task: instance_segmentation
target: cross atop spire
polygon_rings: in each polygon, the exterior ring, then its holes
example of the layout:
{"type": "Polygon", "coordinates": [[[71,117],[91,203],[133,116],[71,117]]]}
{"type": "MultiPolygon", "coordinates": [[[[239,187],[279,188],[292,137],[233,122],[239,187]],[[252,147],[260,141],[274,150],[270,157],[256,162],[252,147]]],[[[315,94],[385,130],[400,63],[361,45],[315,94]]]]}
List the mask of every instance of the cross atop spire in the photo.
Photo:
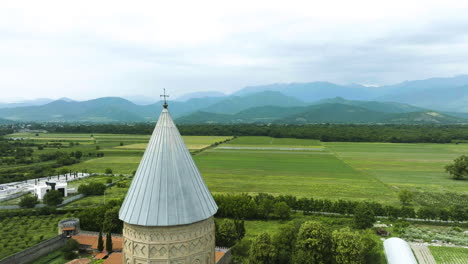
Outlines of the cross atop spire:
{"type": "Polygon", "coordinates": [[[163,88],[163,94],[159,96],[163,98],[164,98],[164,102],[163,106],[166,110],[168,106],[166,98],[170,96],[168,95],[166,95],[166,90],[167,89],[163,88]]]}

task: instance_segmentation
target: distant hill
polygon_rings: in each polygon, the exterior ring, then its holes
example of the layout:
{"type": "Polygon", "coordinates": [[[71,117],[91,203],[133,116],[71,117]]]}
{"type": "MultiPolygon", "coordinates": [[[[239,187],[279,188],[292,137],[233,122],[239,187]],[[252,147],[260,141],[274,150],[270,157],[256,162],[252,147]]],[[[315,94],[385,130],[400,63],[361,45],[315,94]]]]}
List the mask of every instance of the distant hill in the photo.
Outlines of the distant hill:
{"type": "Polygon", "coordinates": [[[463,75],[450,78],[433,78],[425,80],[413,81],[408,81],[396,85],[381,87],[388,92],[384,95],[377,97],[376,100],[388,100],[410,104],[417,106],[441,110],[441,111],[464,112],[468,112],[468,75],[463,75]]]}
{"type": "Polygon", "coordinates": [[[244,96],[230,96],[222,100],[217,103],[205,108],[201,109],[201,111],[207,112],[227,114],[233,114],[249,108],[263,106],[281,106],[285,107],[302,106],[307,104],[297,99],[283,94],[279,92],[273,91],[263,91],[257,93],[242,95],[244,96]]]}
{"type": "Polygon", "coordinates": [[[238,96],[261,92],[264,91],[279,91],[285,95],[293,97],[302,101],[309,102],[317,101],[323,99],[337,97],[344,97],[350,99],[367,100],[379,95],[378,90],[379,89],[362,86],[357,84],[349,85],[339,85],[328,82],[312,82],[308,83],[284,83],[256,86],[252,86],[246,87],[232,94],[238,96]]]}
{"type": "Polygon", "coordinates": [[[355,106],[362,107],[369,110],[374,111],[388,113],[398,113],[415,112],[424,110],[423,108],[417,107],[407,104],[391,102],[367,101],[347,100],[341,97],[336,97],[329,99],[324,99],[314,103],[315,104],[322,104],[326,103],[333,104],[342,104],[355,106]]]}
{"type": "Polygon", "coordinates": [[[175,100],[178,101],[186,101],[192,99],[198,98],[213,97],[223,97],[227,96],[224,93],[215,91],[205,91],[201,92],[197,92],[185,94],[176,98],[175,100]]]}
{"type": "Polygon", "coordinates": [[[127,100],[117,97],[105,97],[82,102],[58,100],[41,106],[34,106],[0,109],[0,117],[12,120],[21,121],[38,121],[61,122],[65,121],[72,122],[76,121],[87,122],[104,122],[127,121],[144,121],[151,117],[153,120],[155,115],[150,113],[149,108],[140,107],[127,100]]]}
{"type": "MultiPolygon", "coordinates": [[[[284,107],[268,106],[251,108],[231,115],[205,112],[198,112],[176,119],[176,122],[182,124],[209,124],[213,123],[224,124],[249,123],[267,123],[290,124],[334,123],[346,123],[365,124],[376,123],[399,124],[455,124],[468,123],[468,119],[464,119],[433,111],[427,110],[420,110],[416,112],[395,112],[396,110],[391,108],[386,112],[372,110],[364,107],[340,103],[322,103],[304,107],[284,107]]],[[[371,107],[376,108],[376,104],[371,104],[371,107]]]]}
{"type": "MultiPolygon", "coordinates": [[[[58,122],[138,122],[155,121],[158,115],[161,110],[162,102],[158,102],[148,105],[137,105],[125,99],[118,97],[105,97],[81,102],[72,101],[57,100],[41,106],[32,106],[0,109],[0,118],[8,119],[18,121],[35,121],[58,122]]],[[[191,113],[209,105],[219,102],[222,98],[197,98],[182,102],[175,101],[170,103],[171,113],[174,118],[191,113]]]]}
{"type": "Polygon", "coordinates": [[[14,121],[1,118],[0,119],[0,123],[1,125],[8,124],[13,124],[14,122],[14,121]]]}
{"type": "Polygon", "coordinates": [[[43,105],[51,102],[55,100],[47,98],[38,98],[40,99],[29,100],[25,100],[16,102],[8,103],[0,103],[0,108],[12,108],[19,107],[32,106],[43,105]]]}

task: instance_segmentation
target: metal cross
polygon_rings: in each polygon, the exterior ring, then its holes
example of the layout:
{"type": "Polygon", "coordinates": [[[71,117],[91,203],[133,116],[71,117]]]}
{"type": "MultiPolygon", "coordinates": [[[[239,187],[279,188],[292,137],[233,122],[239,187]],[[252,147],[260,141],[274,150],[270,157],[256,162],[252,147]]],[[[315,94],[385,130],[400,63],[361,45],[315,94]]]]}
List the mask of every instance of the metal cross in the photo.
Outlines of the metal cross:
{"type": "Polygon", "coordinates": [[[163,91],[164,91],[162,95],[160,95],[160,97],[164,98],[164,102],[163,107],[167,109],[168,106],[166,98],[170,96],[168,95],[166,95],[166,90],[164,87],[163,91]]]}

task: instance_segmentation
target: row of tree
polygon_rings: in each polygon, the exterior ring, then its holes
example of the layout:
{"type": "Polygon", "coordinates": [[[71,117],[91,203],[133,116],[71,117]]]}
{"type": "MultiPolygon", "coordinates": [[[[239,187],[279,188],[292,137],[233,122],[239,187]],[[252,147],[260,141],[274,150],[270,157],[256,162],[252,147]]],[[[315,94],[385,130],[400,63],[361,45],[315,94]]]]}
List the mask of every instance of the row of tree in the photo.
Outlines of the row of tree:
{"type": "Polygon", "coordinates": [[[273,195],[261,193],[257,195],[239,194],[217,195],[213,196],[219,208],[216,216],[250,220],[257,219],[261,220],[272,219],[288,219],[290,214],[290,209],[301,211],[305,214],[309,214],[315,212],[321,212],[336,213],[346,215],[355,214],[357,208],[361,205],[367,207],[372,211],[374,215],[396,218],[418,218],[428,220],[443,220],[464,221],[468,220],[468,207],[461,205],[456,205],[445,208],[438,208],[427,206],[418,209],[405,205],[398,207],[387,205],[383,205],[376,202],[366,202],[343,200],[332,201],[328,199],[300,198],[290,195],[273,196],[273,195]]]}
{"type": "Polygon", "coordinates": [[[277,233],[272,236],[267,233],[262,233],[253,241],[249,251],[248,258],[250,264],[311,264],[320,263],[325,264],[332,263],[336,264],[361,263],[379,263],[380,255],[378,244],[373,238],[371,233],[366,231],[354,231],[348,228],[331,231],[328,227],[319,222],[309,221],[302,223],[299,229],[293,224],[289,224],[281,227],[277,233]]]}
{"type": "MultiPolygon", "coordinates": [[[[179,125],[178,128],[183,135],[243,136],[265,136],[289,138],[301,138],[316,139],[324,141],[355,142],[383,142],[416,143],[420,142],[433,143],[447,143],[455,141],[468,141],[468,125],[368,125],[334,124],[294,125],[262,125],[248,124],[226,125],[204,124],[206,125],[179,125]]],[[[154,128],[154,123],[141,123],[139,124],[32,124],[33,129],[44,129],[50,132],[67,133],[103,133],[126,134],[151,134],[154,128]]]]}
{"type": "Polygon", "coordinates": [[[81,184],[78,188],[78,192],[85,195],[103,195],[105,191],[106,187],[103,183],[96,182],[92,182],[88,184],[81,184]]]}

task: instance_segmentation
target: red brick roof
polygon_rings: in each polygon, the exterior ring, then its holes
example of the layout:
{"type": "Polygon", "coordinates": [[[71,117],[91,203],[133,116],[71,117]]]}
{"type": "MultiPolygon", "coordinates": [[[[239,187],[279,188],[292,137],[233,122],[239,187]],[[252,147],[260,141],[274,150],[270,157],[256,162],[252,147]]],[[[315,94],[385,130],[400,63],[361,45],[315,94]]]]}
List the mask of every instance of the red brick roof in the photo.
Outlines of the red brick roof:
{"type": "Polygon", "coordinates": [[[215,263],[216,263],[224,256],[225,252],[217,251],[215,251],[215,263]]]}
{"type": "Polygon", "coordinates": [[[123,262],[123,258],[122,253],[116,252],[112,253],[111,254],[103,263],[104,264],[122,264],[123,262]]]}
{"type": "MultiPolygon", "coordinates": [[[[72,236],[73,239],[77,240],[78,243],[84,245],[88,245],[92,247],[90,248],[97,249],[98,240],[98,236],[90,235],[85,235],[80,234],[72,236]]],[[[122,249],[122,237],[112,237],[113,250],[117,251],[121,251],[122,249]]]]}
{"type": "Polygon", "coordinates": [[[102,259],[107,256],[107,252],[104,251],[104,252],[98,254],[93,258],[98,259],[102,259]]]}
{"type": "Polygon", "coordinates": [[[89,264],[90,262],[90,260],[86,258],[81,258],[83,259],[76,259],[69,262],[66,263],[68,264],[89,264]]]}

